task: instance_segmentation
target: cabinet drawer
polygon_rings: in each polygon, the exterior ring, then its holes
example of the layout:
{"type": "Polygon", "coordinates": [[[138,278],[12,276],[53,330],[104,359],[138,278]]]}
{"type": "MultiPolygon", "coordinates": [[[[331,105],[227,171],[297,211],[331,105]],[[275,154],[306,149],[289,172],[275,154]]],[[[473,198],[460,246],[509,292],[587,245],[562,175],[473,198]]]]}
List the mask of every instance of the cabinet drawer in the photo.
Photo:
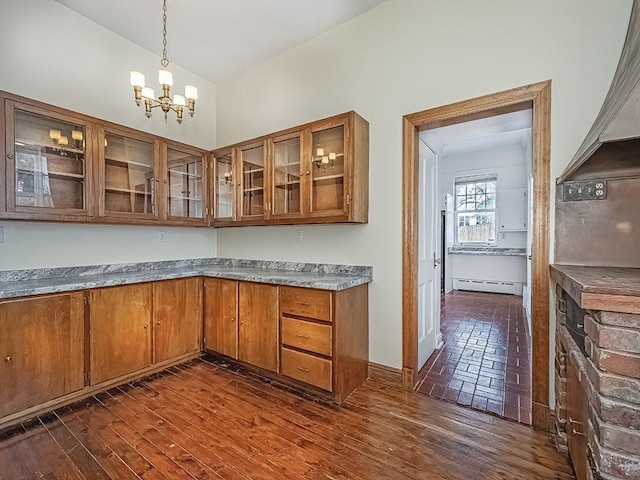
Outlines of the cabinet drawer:
{"type": "Polygon", "coordinates": [[[280,295],[281,309],[282,313],[295,315],[327,321],[331,321],[331,292],[324,290],[317,290],[305,288],[291,287],[280,287],[280,295]]]}
{"type": "Polygon", "coordinates": [[[282,347],[282,374],[328,391],[332,391],[332,365],[331,361],[282,347]]]}
{"type": "Polygon", "coordinates": [[[332,356],[332,327],[329,325],[324,325],[286,317],[282,317],[281,330],[282,343],[291,346],[328,356],[332,356]]]}

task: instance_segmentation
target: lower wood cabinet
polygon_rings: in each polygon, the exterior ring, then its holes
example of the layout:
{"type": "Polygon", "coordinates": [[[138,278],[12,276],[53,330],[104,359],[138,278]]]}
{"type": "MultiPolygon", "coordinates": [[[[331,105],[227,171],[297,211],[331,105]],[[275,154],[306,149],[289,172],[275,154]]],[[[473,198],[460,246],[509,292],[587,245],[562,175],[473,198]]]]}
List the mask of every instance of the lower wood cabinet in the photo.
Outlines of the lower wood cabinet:
{"type": "Polygon", "coordinates": [[[204,346],[206,350],[222,354],[264,371],[279,373],[275,376],[282,380],[289,379],[297,385],[341,402],[368,377],[368,286],[364,285],[341,291],[333,291],[284,286],[278,286],[220,279],[204,279],[204,346]]]}
{"type": "Polygon", "coordinates": [[[204,278],[204,331],[203,340],[204,348],[225,355],[234,359],[238,359],[238,281],[213,278],[204,278]]]}
{"type": "Polygon", "coordinates": [[[170,280],[153,283],[153,309],[154,363],[163,362],[179,356],[200,351],[201,347],[200,342],[202,326],[202,281],[200,277],[191,277],[182,279],[170,280]]]}
{"type": "Polygon", "coordinates": [[[84,297],[82,292],[73,292],[0,302],[0,418],[10,415],[82,389],[84,385],[84,297]]]}
{"type": "Polygon", "coordinates": [[[245,282],[239,282],[239,323],[238,346],[238,359],[255,366],[274,372],[278,371],[278,286],[245,282]]]}
{"type": "Polygon", "coordinates": [[[278,286],[221,279],[207,278],[204,282],[204,348],[273,372],[278,371],[278,286]]]}
{"type": "Polygon", "coordinates": [[[361,286],[339,291],[318,290],[285,286],[280,287],[281,371],[283,375],[312,386],[331,393],[337,401],[341,402],[368,377],[368,285],[361,286]]]}
{"type": "Polygon", "coordinates": [[[152,314],[152,284],[146,283],[90,290],[90,377],[93,385],[145,368],[152,364],[152,338],[151,334],[152,314]]]}

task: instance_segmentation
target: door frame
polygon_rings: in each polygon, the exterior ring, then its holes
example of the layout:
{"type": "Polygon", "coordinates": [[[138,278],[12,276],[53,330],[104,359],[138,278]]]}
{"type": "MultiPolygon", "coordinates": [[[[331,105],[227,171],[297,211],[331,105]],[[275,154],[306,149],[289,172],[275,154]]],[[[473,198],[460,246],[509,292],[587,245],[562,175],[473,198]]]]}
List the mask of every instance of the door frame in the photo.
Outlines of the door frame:
{"type": "Polygon", "coordinates": [[[402,296],[403,361],[402,382],[405,389],[414,390],[417,379],[417,316],[418,228],[418,136],[420,130],[445,126],[531,108],[533,109],[532,137],[533,152],[532,165],[534,186],[533,199],[532,246],[532,306],[532,426],[546,430],[550,429],[549,382],[549,237],[548,225],[550,204],[550,159],[551,81],[549,80],[406,115],[403,118],[403,149],[402,296]]]}

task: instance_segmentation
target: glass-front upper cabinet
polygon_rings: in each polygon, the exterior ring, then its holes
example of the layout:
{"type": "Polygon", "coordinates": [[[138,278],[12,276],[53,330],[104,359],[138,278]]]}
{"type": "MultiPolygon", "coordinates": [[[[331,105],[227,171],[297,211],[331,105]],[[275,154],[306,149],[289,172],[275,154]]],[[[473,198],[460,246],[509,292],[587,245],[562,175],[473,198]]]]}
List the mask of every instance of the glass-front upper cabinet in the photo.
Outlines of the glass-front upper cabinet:
{"type": "Polygon", "coordinates": [[[236,219],[235,193],[236,182],[239,186],[239,181],[234,173],[234,149],[228,148],[214,152],[214,220],[229,221],[236,219]]]}
{"type": "Polygon", "coordinates": [[[237,148],[239,174],[240,176],[240,184],[239,189],[241,201],[241,220],[258,219],[264,219],[268,217],[266,180],[267,178],[265,170],[265,142],[260,141],[255,143],[242,146],[237,148]]]}
{"type": "Polygon", "coordinates": [[[167,217],[182,220],[190,220],[196,223],[203,223],[206,219],[206,195],[205,176],[204,172],[206,163],[204,154],[193,150],[180,148],[169,145],[166,151],[166,171],[165,175],[166,183],[165,195],[167,199],[167,217]]]}
{"type": "Polygon", "coordinates": [[[345,185],[345,155],[346,135],[346,119],[324,124],[320,123],[312,128],[311,135],[312,139],[311,150],[310,215],[343,214],[346,210],[345,185]]]}
{"type": "Polygon", "coordinates": [[[90,148],[87,148],[87,139],[90,135],[90,126],[80,119],[12,101],[7,101],[6,153],[8,161],[7,174],[13,181],[7,184],[7,210],[24,213],[48,216],[65,215],[90,215],[91,200],[88,194],[91,190],[91,173],[90,148]]]}
{"type": "Polygon", "coordinates": [[[301,181],[303,174],[301,162],[302,156],[302,135],[300,131],[291,134],[273,138],[270,145],[272,156],[272,172],[271,213],[274,218],[280,217],[299,216],[302,212],[301,181]]]}
{"type": "Polygon", "coordinates": [[[160,186],[160,178],[155,175],[159,169],[155,162],[159,157],[159,142],[153,139],[105,129],[99,137],[98,142],[104,144],[104,148],[99,150],[103,153],[101,182],[102,190],[100,209],[100,214],[107,216],[118,216],[159,218],[156,202],[156,193],[160,186]]]}

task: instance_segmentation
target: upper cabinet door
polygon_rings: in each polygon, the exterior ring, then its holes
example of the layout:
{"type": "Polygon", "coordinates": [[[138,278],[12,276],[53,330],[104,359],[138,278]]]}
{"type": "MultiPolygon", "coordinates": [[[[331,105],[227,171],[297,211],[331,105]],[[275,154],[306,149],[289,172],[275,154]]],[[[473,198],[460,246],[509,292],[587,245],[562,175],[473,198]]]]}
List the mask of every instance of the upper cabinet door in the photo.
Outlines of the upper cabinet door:
{"type": "Polygon", "coordinates": [[[304,194],[303,181],[304,172],[302,168],[303,149],[302,132],[294,132],[294,133],[273,138],[270,142],[271,160],[271,213],[272,218],[300,217],[304,212],[302,199],[304,194]]]}
{"type": "Polygon", "coordinates": [[[23,214],[28,218],[34,216],[41,218],[65,216],[85,216],[91,214],[92,206],[90,193],[92,188],[91,151],[91,125],[81,119],[13,101],[6,100],[6,111],[6,203],[7,211],[23,214]]]}
{"type": "Polygon", "coordinates": [[[182,223],[207,224],[207,200],[205,174],[206,167],[205,154],[201,152],[169,144],[166,149],[166,157],[165,176],[163,180],[166,205],[167,218],[182,223]]]}
{"type": "Polygon", "coordinates": [[[269,217],[268,212],[268,196],[266,166],[267,151],[266,142],[261,141],[247,145],[244,145],[237,148],[237,154],[238,158],[237,162],[240,175],[239,196],[241,203],[240,212],[241,220],[263,220],[269,217]]]}
{"type": "Polygon", "coordinates": [[[160,142],[152,137],[148,137],[107,129],[103,129],[98,139],[98,149],[101,153],[100,198],[100,215],[121,217],[158,219],[160,215],[156,198],[158,192],[161,188],[161,178],[156,174],[159,170],[160,142]]]}
{"type": "Polygon", "coordinates": [[[309,216],[343,216],[348,214],[348,191],[346,162],[348,122],[347,118],[343,117],[325,122],[319,122],[311,127],[311,149],[308,169],[311,177],[310,188],[310,197],[309,216]]]}
{"type": "Polygon", "coordinates": [[[236,219],[236,201],[235,192],[236,183],[240,183],[234,168],[235,163],[234,158],[235,158],[234,149],[228,148],[214,152],[214,157],[213,161],[214,167],[213,177],[214,177],[213,187],[214,193],[213,208],[214,224],[226,221],[232,221],[236,219]]]}

